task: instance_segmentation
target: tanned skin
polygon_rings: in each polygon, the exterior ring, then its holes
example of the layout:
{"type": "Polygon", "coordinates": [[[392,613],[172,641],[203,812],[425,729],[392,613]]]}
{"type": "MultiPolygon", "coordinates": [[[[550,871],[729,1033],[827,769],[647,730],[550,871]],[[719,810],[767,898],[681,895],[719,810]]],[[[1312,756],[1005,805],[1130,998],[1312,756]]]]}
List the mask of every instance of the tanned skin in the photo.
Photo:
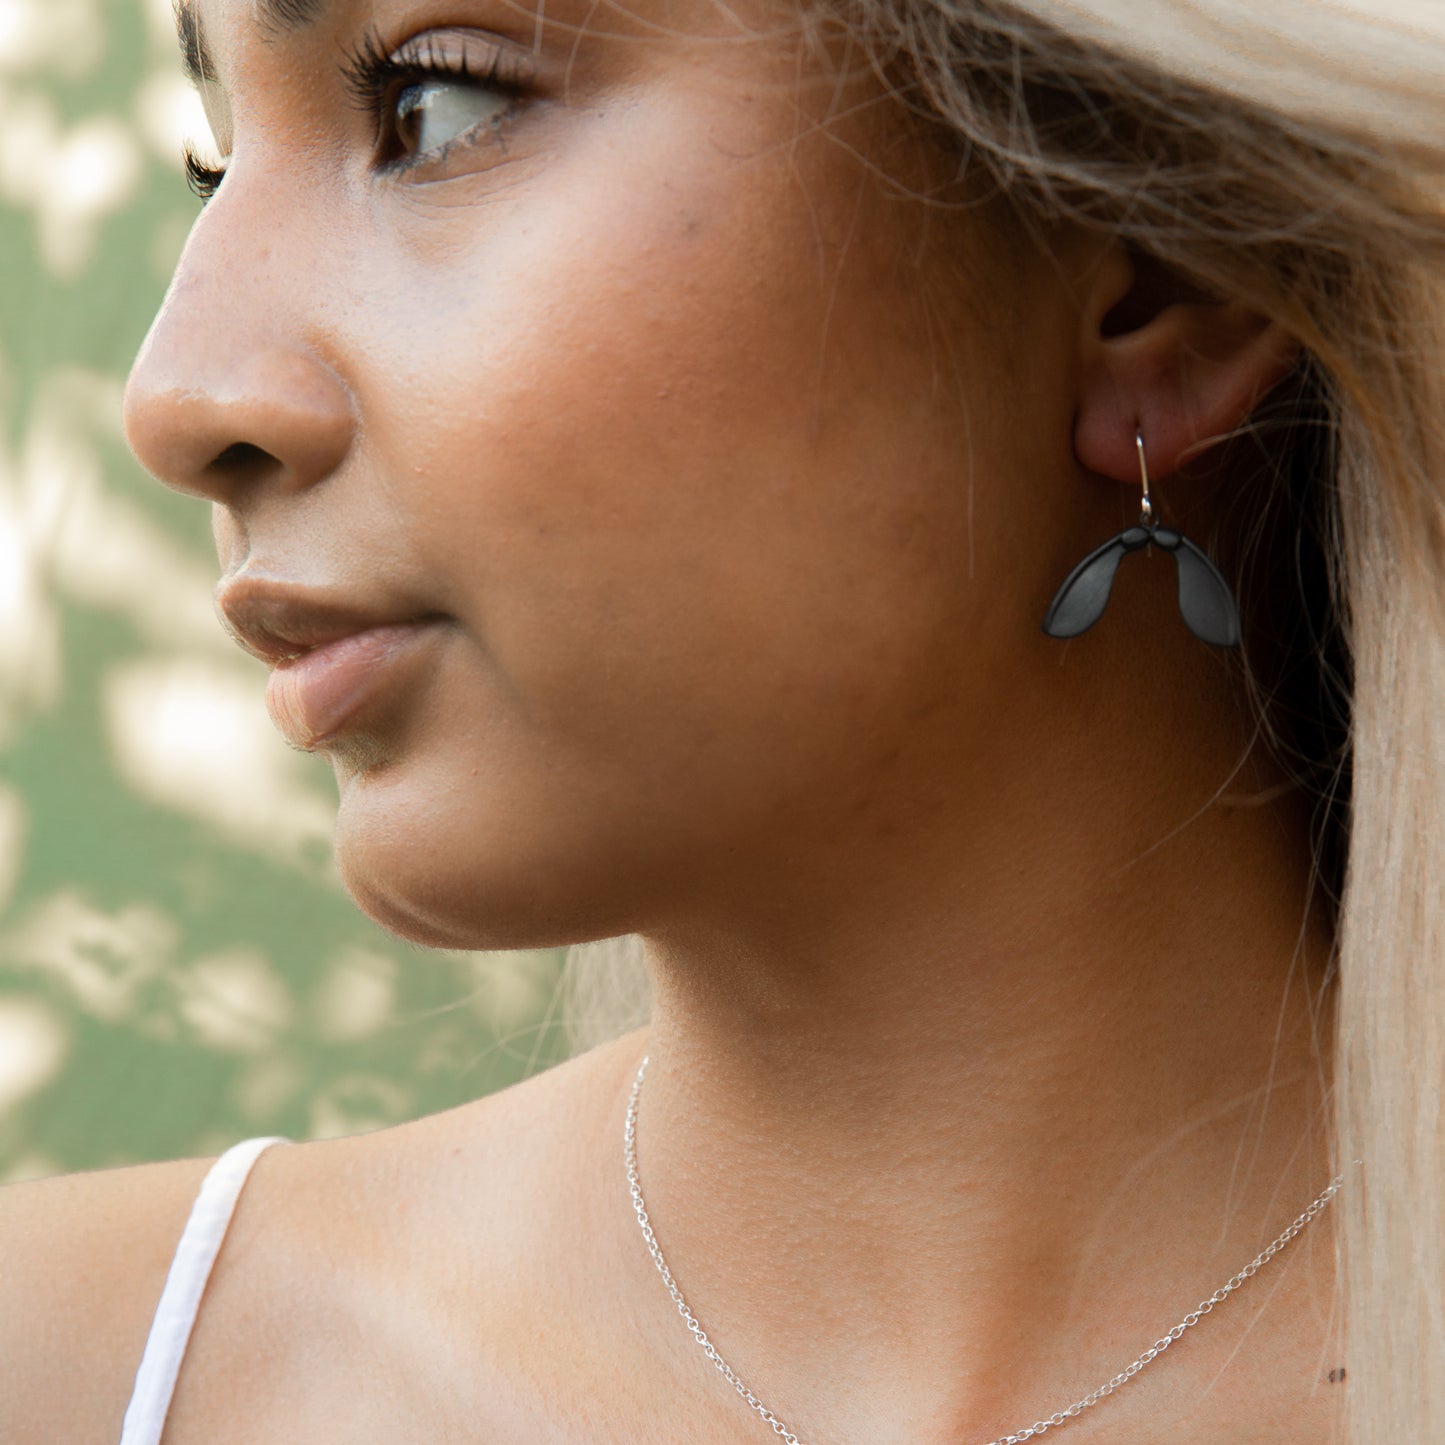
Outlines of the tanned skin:
{"type": "MultiPolygon", "coordinates": [[[[333,0],[268,16],[250,0],[200,0],[209,111],[229,168],[192,234],[126,394],[130,444],[159,480],[213,504],[225,607],[272,587],[333,599],[384,622],[421,621],[402,663],[334,732],[278,687],[280,722],[335,765],[339,864],[360,907],[405,938],[453,948],[533,948],[634,932],[645,939],[656,1001],[652,1027],[479,1103],[381,1133],[269,1151],[257,1166],[206,1298],[165,1441],[708,1442],[773,1439],[696,1348],[647,1256],[622,1177],[622,1113],[638,1061],[651,1054],[638,1131],[643,1180],[657,1233],[691,1306],[736,1371],[810,1445],[989,1442],[1066,1406],[1113,1376],[1276,1236],[1327,1184],[1331,925],[1311,900],[1308,810],[1259,744],[1233,668],[1181,625],[1168,557],[1129,558],[1103,620],[1070,644],[1040,634],[1051,594],[1079,557],[1138,517],[1137,425],[1162,519],[1193,537],[1251,502],[1218,445],[1284,376],[1298,348],[1265,317],[1142,273],[1119,238],[1059,224],[1030,231],[988,187],[908,125],[856,51],[808,49],[792,9],[758,0],[556,0],[333,0]],[[381,54],[465,55],[471,76],[431,84],[422,122],[400,135],[395,88],[368,114],[344,72],[372,29],[381,54]],[[477,84],[499,53],[526,74],[515,98],[477,84]]],[[[1333,1438],[1343,1378],[1328,1215],[1128,1386],[1066,1427],[1071,1445],[1280,1445],[1333,1438]]],[[[115,1212],[116,1175],[10,1190],[0,1225],[52,1274],[141,1240],[70,1347],[107,1366],[77,1395],[17,1321],[0,1329],[36,1382],[6,1440],[113,1439],[165,1265],[204,1161],[126,1174],[128,1211],[115,1212]]],[[[52,1322],[37,1263],[11,1294],[52,1322]]]]}

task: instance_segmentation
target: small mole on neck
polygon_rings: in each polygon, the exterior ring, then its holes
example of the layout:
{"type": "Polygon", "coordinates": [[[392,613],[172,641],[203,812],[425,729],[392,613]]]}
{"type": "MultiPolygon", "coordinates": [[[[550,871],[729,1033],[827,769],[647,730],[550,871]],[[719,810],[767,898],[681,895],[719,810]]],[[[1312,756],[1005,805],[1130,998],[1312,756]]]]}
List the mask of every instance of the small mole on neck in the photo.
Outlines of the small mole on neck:
{"type": "Polygon", "coordinates": [[[1345,1367],[1342,1366],[1330,1369],[1328,1376],[1329,1382],[1334,1383],[1343,1382],[1346,1377],[1346,1371],[1345,1367]]]}

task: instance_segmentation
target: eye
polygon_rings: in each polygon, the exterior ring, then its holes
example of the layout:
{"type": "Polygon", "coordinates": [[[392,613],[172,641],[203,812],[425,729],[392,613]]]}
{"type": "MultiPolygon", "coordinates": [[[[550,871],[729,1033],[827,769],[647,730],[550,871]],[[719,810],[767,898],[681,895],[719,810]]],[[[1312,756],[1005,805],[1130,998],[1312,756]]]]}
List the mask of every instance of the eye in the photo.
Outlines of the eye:
{"type": "Polygon", "coordinates": [[[442,148],[473,130],[504,118],[512,108],[512,101],[468,82],[431,78],[410,84],[397,96],[393,112],[396,137],[409,155],[423,157],[442,148]]]}
{"type": "MultiPolygon", "coordinates": [[[[382,170],[401,171],[441,160],[453,147],[480,141],[499,131],[520,107],[531,80],[525,59],[474,32],[460,30],[431,32],[389,52],[375,32],[368,32],[344,62],[341,73],[347,94],[373,122],[376,159],[382,170]]],[[[225,168],[208,166],[188,146],[184,157],[188,184],[204,202],[215,194],[225,176],[225,168]]]]}
{"type": "Polygon", "coordinates": [[[359,107],[375,118],[378,159],[384,168],[398,170],[441,158],[452,146],[496,132],[518,108],[526,83],[520,58],[471,31],[430,32],[392,52],[386,52],[376,34],[370,32],[344,66],[346,87],[359,107]]]}

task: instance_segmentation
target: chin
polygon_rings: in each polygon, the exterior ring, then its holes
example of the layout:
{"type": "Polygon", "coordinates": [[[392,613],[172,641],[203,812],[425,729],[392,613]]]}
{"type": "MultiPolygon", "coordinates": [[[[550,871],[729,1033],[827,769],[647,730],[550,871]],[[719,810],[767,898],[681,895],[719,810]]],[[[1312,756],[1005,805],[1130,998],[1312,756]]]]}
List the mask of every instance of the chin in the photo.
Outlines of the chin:
{"type": "Polygon", "coordinates": [[[476,779],[469,788],[457,786],[455,770],[448,769],[430,785],[408,768],[349,774],[342,783],[335,837],[335,856],[345,888],[361,910],[389,932],[423,947],[459,950],[501,950],[554,948],[633,931],[635,917],[620,914],[615,838],[588,843],[588,831],[557,798],[512,799],[496,797],[476,779]]]}

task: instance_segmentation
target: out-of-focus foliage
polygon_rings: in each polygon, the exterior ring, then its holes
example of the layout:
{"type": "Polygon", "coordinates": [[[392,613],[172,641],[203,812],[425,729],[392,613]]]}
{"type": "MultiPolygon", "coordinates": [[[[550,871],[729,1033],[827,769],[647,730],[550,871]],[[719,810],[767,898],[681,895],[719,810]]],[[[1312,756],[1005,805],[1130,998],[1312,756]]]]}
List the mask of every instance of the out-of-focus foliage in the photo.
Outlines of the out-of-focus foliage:
{"type": "Polygon", "coordinates": [[[410,948],[366,922],[342,891],[329,852],[334,790],[326,763],[287,750],[262,707],[264,671],[225,639],[210,605],[216,566],[205,507],[157,487],[128,455],[119,427],[122,383],[198,209],[179,164],[183,139],[205,142],[205,122],[181,75],[170,0],[0,0],[0,1180],[214,1151],[247,1134],[278,1133],[297,1138],[356,1132],[446,1107],[508,1083],[561,1055],[561,1035],[548,1019],[561,953],[446,954],[410,948]]]}

